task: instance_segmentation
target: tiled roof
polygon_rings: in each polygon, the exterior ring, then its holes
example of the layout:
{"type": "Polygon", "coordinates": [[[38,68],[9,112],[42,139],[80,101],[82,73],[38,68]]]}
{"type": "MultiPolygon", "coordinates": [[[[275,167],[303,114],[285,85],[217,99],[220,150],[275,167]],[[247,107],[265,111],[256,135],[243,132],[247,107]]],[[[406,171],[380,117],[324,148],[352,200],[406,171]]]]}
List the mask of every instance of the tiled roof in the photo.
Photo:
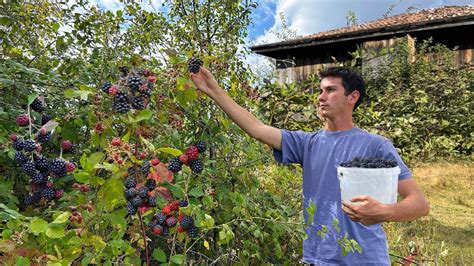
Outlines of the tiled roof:
{"type": "Polygon", "coordinates": [[[423,10],[415,13],[406,13],[384,18],[358,25],[346,27],[309,35],[297,39],[276,43],[260,45],[252,47],[252,50],[258,50],[259,48],[276,47],[280,47],[302,43],[306,43],[314,41],[340,38],[345,36],[362,35],[375,32],[389,31],[395,29],[411,28],[423,26],[427,24],[438,23],[445,23],[457,18],[467,17],[471,17],[474,22],[474,6],[447,6],[443,7],[423,10]]]}

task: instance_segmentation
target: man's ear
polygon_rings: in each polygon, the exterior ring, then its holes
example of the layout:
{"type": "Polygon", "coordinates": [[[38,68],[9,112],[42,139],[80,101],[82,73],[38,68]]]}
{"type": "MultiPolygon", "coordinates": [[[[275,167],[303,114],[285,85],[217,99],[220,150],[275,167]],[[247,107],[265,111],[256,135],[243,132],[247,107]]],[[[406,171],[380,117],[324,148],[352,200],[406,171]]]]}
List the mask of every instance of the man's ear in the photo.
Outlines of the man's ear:
{"type": "Polygon", "coordinates": [[[349,96],[349,100],[351,104],[352,103],[355,104],[358,100],[360,97],[360,92],[358,90],[354,90],[349,96]]]}

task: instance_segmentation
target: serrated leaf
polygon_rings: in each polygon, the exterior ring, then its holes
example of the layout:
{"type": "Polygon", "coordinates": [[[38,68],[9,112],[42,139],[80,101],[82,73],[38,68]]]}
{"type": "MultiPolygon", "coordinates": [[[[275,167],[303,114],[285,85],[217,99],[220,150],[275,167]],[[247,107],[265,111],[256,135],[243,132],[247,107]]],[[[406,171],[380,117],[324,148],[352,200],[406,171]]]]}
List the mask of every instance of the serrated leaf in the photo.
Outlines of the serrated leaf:
{"type": "Polygon", "coordinates": [[[167,258],[165,253],[162,249],[158,248],[155,248],[152,255],[154,259],[158,261],[159,262],[166,262],[167,258]]]}
{"type": "Polygon", "coordinates": [[[71,215],[70,212],[66,211],[67,212],[64,212],[58,216],[56,218],[52,223],[57,224],[61,224],[67,221],[70,215],[71,215]]]}
{"type": "Polygon", "coordinates": [[[37,98],[39,94],[36,92],[34,93],[33,93],[29,95],[28,96],[28,105],[29,105],[37,98]]]}
{"type": "Polygon", "coordinates": [[[180,254],[176,254],[178,255],[173,255],[175,256],[171,257],[171,261],[174,263],[178,264],[179,265],[183,264],[184,260],[184,255],[180,254]]]}
{"type": "Polygon", "coordinates": [[[204,196],[204,194],[203,190],[199,187],[194,187],[194,188],[190,190],[188,194],[190,195],[188,196],[199,197],[204,196]]]}
{"type": "Polygon", "coordinates": [[[178,156],[182,154],[182,151],[178,149],[170,148],[164,147],[166,148],[160,148],[157,150],[174,156],[178,156]]]}
{"type": "Polygon", "coordinates": [[[42,219],[38,219],[35,219],[30,222],[30,228],[31,232],[37,235],[38,234],[46,231],[48,227],[48,222],[42,219]]]}
{"type": "Polygon", "coordinates": [[[143,120],[147,120],[151,118],[153,116],[153,112],[152,111],[148,109],[145,109],[141,111],[140,112],[135,119],[135,122],[139,122],[143,120]]]}
{"type": "Polygon", "coordinates": [[[50,226],[46,231],[46,235],[51,238],[61,238],[65,236],[65,231],[64,227],[60,226],[50,226]]]}

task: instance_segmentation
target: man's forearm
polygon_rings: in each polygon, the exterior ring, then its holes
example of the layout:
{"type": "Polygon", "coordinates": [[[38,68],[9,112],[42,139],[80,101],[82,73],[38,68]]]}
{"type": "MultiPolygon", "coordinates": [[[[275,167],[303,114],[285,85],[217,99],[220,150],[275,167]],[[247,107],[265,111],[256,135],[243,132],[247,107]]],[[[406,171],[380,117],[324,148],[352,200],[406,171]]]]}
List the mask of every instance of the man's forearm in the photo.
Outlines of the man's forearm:
{"type": "Polygon", "coordinates": [[[401,202],[392,205],[388,205],[388,209],[386,221],[394,221],[398,222],[405,221],[411,221],[426,215],[428,215],[429,211],[429,204],[423,196],[417,195],[411,195],[404,198],[401,202]]]}

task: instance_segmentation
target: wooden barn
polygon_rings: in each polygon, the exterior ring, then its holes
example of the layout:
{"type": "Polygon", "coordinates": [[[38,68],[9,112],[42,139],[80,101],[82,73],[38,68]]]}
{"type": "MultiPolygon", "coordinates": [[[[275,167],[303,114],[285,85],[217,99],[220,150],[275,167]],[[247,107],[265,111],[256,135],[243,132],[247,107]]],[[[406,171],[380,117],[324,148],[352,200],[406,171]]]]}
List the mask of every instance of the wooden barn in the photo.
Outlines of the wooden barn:
{"type": "MultiPolygon", "coordinates": [[[[467,63],[474,67],[474,6],[448,6],[439,8],[423,10],[415,13],[405,13],[361,24],[318,33],[291,40],[255,46],[251,47],[252,52],[276,59],[277,77],[280,82],[289,82],[303,79],[311,74],[318,73],[320,69],[334,64],[334,58],[340,63],[352,59],[350,53],[357,51],[359,47],[363,49],[371,48],[380,49],[394,44],[394,38],[407,36],[414,54],[413,44],[415,38],[418,42],[432,37],[434,42],[444,44],[450,48],[457,48],[458,54],[458,63],[462,64],[467,63]]],[[[362,61],[361,64],[373,64],[375,61],[367,62],[362,61]]]]}

